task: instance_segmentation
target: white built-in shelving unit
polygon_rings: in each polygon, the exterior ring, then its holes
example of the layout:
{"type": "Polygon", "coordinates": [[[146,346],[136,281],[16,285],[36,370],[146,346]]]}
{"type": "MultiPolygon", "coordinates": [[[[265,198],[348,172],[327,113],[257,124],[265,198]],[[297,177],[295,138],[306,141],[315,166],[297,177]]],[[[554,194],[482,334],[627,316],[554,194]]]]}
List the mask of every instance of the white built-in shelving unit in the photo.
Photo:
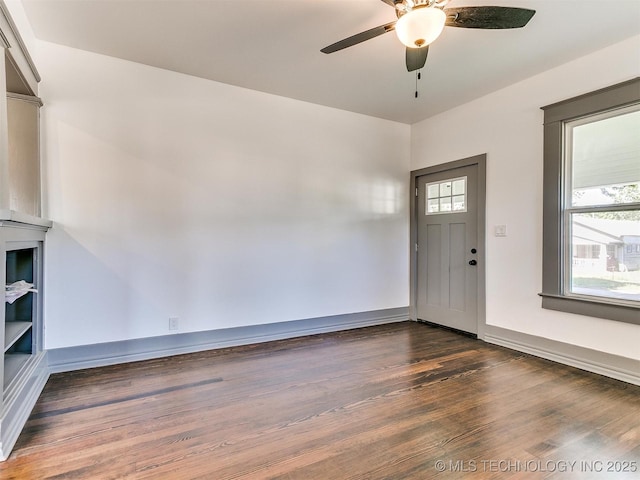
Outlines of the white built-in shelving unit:
{"type": "Polygon", "coordinates": [[[0,311],[0,342],[4,345],[3,360],[0,364],[1,405],[0,418],[0,459],[7,459],[48,378],[46,352],[43,348],[43,258],[46,233],[52,223],[41,216],[40,154],[39,147],[39,115],[42,104],[38,96],[39,75],[4,2],[0,0],[0,45],[4,54],[0,66],[0,90],[5,92],[0,98],[0,246],[1,298],[3,307],[0,311]],[[11,303],[7,302],[6,286],[21,280],[33,285],[33,289],[11,303]]]}

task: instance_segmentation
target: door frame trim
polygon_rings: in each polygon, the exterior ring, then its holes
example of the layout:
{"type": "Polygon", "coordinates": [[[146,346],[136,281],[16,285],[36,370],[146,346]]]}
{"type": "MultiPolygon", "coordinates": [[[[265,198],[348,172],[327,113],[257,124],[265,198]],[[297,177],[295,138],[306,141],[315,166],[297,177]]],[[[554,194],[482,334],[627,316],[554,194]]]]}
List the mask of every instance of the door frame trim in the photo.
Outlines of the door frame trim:
{"type": "Polygon", "coordinates": [[[410,294],[409,317],[412,321],[417,321],[417,258],[415,246],[417,244],[418,230],[417,206],[418,198],[415,194],[417,186],[417,178],[426,175],[443,172],[469,166],[477,166],[477,208],[478,252],[477,257],[478,261],[477,304],[477,338],[484,340],[486,328],[486,224],[486,153],[458,160],[411,171],[410,184],[410,249],[410,294]]]}

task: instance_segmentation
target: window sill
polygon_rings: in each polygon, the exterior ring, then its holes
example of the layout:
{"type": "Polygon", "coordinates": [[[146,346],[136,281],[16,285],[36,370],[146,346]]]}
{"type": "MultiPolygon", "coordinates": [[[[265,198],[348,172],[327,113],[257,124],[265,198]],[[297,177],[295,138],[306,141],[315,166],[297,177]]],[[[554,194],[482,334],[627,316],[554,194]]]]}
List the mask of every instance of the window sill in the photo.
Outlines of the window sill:
{"type": "Polygon", "coordinates": [[[640,325],[640,308],[637,306],[619,303],[613,303],[601,301],[594,297],[588,298],[562,296],[553,294],[539,293],[542,298],[542,308],[576,314],[640,325]]]}

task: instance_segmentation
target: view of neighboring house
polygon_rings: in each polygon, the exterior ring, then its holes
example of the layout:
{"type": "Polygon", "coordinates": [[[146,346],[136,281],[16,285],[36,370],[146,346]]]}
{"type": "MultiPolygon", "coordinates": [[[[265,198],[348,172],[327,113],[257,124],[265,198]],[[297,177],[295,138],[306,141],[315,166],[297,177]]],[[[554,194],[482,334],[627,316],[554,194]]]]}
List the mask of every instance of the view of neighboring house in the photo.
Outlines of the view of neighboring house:
{"type": "Polygon", "coordinates": [[[613,271],[633,271],[640,270],[640,222],[632,220],[622,220],[595,218],[577,214],[574,218],[572,235],[573,239],[573,272],[590,273],[613,271]]]}

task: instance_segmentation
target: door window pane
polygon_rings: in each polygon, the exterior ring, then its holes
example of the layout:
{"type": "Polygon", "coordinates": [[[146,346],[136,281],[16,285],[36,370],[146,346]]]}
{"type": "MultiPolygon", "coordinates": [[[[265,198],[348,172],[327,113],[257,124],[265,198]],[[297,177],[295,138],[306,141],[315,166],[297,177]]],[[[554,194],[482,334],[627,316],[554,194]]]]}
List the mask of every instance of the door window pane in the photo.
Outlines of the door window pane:
{"type": "Polygon", "coordinates": [[[452,210],[452,206],[451,197],[443,197],[445,198],[440,198],[440,211],[445,212],[449,212],[452,210]]]}
{"type": "Polygon", "coordinates": [[[434,182],[426,185],[426,190],[427,194],[425,214],[427,215],[449,213],[455,213],[466,212],[466,183],[467,177],[461,177],[459,178],[449,179],[439,182],[434,182]]]}
{"type": "Polygon", "coordinates": [[[465,196],[463,195],[459,195],[452,197],[453,201],[453,210],[456,211],[465,211],[466,209],[465,200],[465,196]]]}
{"type": "Polygon", "coordinates": [[[455,195],[465,195],[466,183],[465,179],[459,179],[452,182],[452,194],[455,195]]]}
{"type": "Polygon", "coordinates": [[[448,181],[440,183],[440,197],[444,197],[451,196],[451,181],[448,181]]]}

